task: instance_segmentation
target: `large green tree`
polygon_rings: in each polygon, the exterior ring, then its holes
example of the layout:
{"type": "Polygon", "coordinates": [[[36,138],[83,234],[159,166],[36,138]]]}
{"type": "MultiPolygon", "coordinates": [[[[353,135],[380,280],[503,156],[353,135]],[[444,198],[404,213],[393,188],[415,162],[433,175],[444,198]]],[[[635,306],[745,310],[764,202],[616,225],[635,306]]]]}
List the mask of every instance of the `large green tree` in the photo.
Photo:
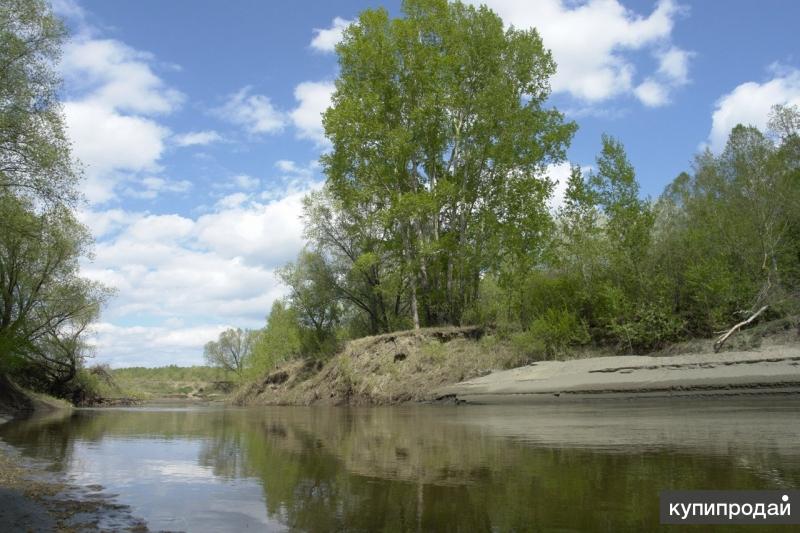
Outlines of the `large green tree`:
{"type": "MultiPolygon", "coordinates": [[[[545,104],[550,92],[548,79],[555,71],[555,63],[535,30],[505,29],[501,19],[486,7],[478,8],[444,0],[407,0],[402,4],[403,18],[391,19],[385,9],[367,10],[346,31],[337,49],[340,71],[331,105],[324,115],[324,129],[333,149],[322,158],[328,190],[344,217],[363,221],[353,235],[361,242],[378,235],[377,241],[352,247],[360,255],[349,260],[354,268],[388,262],[393,266],[378,268],[386,275],[370,288],[381,292],[380,283],[402,289],[413,326],[460,323],[465,308],[477,297],[480,275],[509,261],[529,261],[536,256],[549,218],[545,204],[553,186],[546,176],[547,165],[561,161],[575,126],[545,104]]],[[[377,324],[387,324],[381,315],[372,319],[377,324]]]]}
{"type": "Polygon", "coordinates": [[[90,254],[92,239],[86,228],[76,220],[73,210],[81,198],[77,185],[80,172],[71,156],[58,95],[60,84],[56,69],[60,49],[66,36],[64,27],[44,0],[2,0],[0,4],[0,373],[12,372],[27,385],[66,397],[89,351],[85,336],[90,323],[96,319],[109,291],[100,285],[80,276],[79,259],[90,254]]]}

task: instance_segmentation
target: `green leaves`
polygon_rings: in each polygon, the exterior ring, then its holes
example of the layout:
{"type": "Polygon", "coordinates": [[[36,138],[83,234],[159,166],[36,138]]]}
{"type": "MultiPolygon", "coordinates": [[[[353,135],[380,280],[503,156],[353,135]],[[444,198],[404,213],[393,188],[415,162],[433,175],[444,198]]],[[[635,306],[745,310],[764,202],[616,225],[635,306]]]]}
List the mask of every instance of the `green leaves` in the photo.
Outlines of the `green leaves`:
{"type": "MultiPolygon", "coordinates": [[[[443,0],[410,0],[403,3],[403,18],[391,20],[385,10],[366,10],[348,30],[338,48],[340,71],[332,106],[324,114],[324,127],[334,149],[321,159],[328,178],[327,189],[346,218],[367,218],[383,228],[380,239],[368,239],[354,227],[353,240],[380,258],[379,276],[401,276],[390,284],[402,288],[393,309],[419,309],[422,324],[460,323],[465,308],[476,298],[480,273],[497,267],[504,257],[520,258],[540,248],[550,220],[544,204],[550,189],[541,172],[548,164],[562,160],[575,126],[555,110],[543,108],[555,64],[535,31],[504,30],[502,20],[485,7],[477,8],[443,0]]],[[[371,290],[379,291],[377,278],[371,290]]]]}
{"type": "Polygon", "coordinates": [[[47,3],[42,0],[7,0],[0,5],[0,194],[14,193],[49,203],[61,203],[74,206],[80,197],[76,187],[79,174],[71,157],[58,98],[59,81],[55,68],[66,33],[62,24],[52,13],[47,3]]]}

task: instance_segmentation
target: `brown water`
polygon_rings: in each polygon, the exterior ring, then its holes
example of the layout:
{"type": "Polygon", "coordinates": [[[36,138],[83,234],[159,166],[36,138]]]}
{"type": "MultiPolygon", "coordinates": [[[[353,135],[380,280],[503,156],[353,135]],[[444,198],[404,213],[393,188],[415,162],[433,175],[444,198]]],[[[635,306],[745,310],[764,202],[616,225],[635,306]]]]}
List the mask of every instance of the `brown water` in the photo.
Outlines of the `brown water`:
{"type": "Polygon", "coordinates": [[[79,410],[67,418],[13,422],[0,427],[0,438],[29,456],[54,461],[55,468],[80,485],[99,484],[146,521],[152,530],[215,531],[272,530],[345,531],[650,531],[658,529],[658,491],[665,489],[775,489],[800,487],[800,400],[730,400],[643,404],[639,402],[524,407],[433,406],[355,409],[286,407],[237,409],[210,407],[79,410]]]}

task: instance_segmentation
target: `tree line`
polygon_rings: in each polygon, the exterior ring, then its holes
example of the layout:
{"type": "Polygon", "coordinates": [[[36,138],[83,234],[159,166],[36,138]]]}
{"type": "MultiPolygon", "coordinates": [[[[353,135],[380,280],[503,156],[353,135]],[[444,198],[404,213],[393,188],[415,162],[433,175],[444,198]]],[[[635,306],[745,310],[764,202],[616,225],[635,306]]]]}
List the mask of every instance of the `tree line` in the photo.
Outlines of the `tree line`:
{"type": "MultiPolygon", "coordinates": [[[[555,184],[546,169],[562,161],[577,126],[548,104],[549,80],[557,67],[536,30],[508,29],[491,9],[442,0],[405,0],[402,18],[391,18],[384,9],[364,10],[336,47],[340,70],[331,104],[322,119],[331,149],[321,157],[326,186],[305,198],[303,215],[307,244],[296,260],[278,271],[290,293],[273,304],[264,329],[236,334],[249,339],[241,372],[250,367],[257,374],[293,357],[329,357],[348,339],[411,328],[475,324],[491,326],[531,358],[550,358],[579,345],[607,346],[624,353],[644,353],[687,338],[711,336],[767,306],[767,318],[796,314],[800,297],[800,114],[795,106],[774,107],[766,132],[750,126],[737,126],[719,155],[707,149],[696,157],[691,171],[679,174],[657,199],[642,198],[633,168],[620,141],[606,135],[592,171],[572,167],[563,207],[547,208],[555,184]]],[[[206,351],[211,362],[219,360],[218,344],[210,343],[206,351]]]]}

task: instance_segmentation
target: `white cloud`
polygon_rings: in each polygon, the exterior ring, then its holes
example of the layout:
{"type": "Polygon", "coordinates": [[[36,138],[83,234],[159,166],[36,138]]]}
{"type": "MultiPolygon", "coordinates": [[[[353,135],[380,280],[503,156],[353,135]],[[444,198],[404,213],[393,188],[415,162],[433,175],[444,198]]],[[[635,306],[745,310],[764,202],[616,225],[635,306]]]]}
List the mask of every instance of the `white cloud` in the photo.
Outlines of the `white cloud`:
{"type": "Polygon", "coordinates": [[[175,214],[154,214],[117,209],[81,211],[78,217],[98,236],[94,260],[83,263],[82,274],[116,288],[118,292],[104,313],[105,323],[100,325],[95,337],[97,360],[121,366],[135,364],[154,365],[171,363],[196,364],[202,363],[202,346],[226,327],[260,327],[274,300],[284,295],[286,290],[275,275],[275,269],[295,257],[303,245],[301,216],[303,195],[319,186],[306,167],[284,160],[278,166],[296,179],[291,183],[297,188],[273,192],[269,200],[241,192],[226,196],[216,204],[212,211],[194,218],[175,214]],[[136,323],[143,316],[156,325],[130,327],[119,325],[136,323]]]}
{"type": "Polygon", "coordinates": [[[751,125],[762,129],[766,127],[772,106],[779,104],[800,105],[800,70],[777,66],[773,66],[771,70],[774,76],[771,80],[761,83],[751,81],[739,85],[732,91],[724,95],[717,100],[712,117],[712,125],[708,141],[712,151],[720,152],[724,147],[731,129],[738,124],[751,125]]]}
{"type": "Polygon", "coordinates": [[[668,88],[664,85],[651,79],[644,80],[644,82],[637,86],[634,92],[637,98],[645,105],[649,107],[659,107],[669,103],[668,88]]]}
{"type": "Polygon", "coordinates": [[[221,141],[222,137],[216,131],[210,130],[190,132],[174,136],[174,141],[176,145],[181,147],[198,146],[202,146],[221,141]]]}
{"type": "Polygon", "coordinates": [[[220,108],[216,110],[217,116],[232,123],[242,127],[251,134],[277,133],[284,128],[286,122],[285,115],[274,107],[268,97],[260,94],[251,94],[251,87],[247,86],[230,96],[227,102],[220,108]]]}
{"type": "Polygon", "coordinates": [[[226,324],[196,326],[192,327],[138,326],[123,327],[106,322],[93,324],[90,333],[90,343],[98,353],[98,359],[115,367],[146,366],[160,366],[172,364],[184,365],[201,364],[202,360],[197,354],[202,352],[203,345],[209,340],[213,339],[230,326],[226,324]],[[114,346],[113,352],[109,353],[105,347],[114,346]]]}
{"type": "Polygon", "coordinates": [[[83,41],[72,41],[65,46],[61,67],[67,80],[73,88],[84,88],[89,89],[88,99],[107,108],[125,112],[148,114],[168,113],[176,109],[182,102],[184,98],[181,93],[167,86],[152,70],[149,64],[153,59],[151,54],[135,50],[116,40],[104,39],[91,39],[83,41]]]}
{"type": "Polygon", "coordinates": [[[75,156],[86,166],[84,192],[91,203],[102,203],[114,198],[116,185],[140,173],[158,171],[169,129],[158,123],[152,116],[173,112],[183,102],[183,95],[165,84],[151,69],[152,55],[132,49],[119,41],[105,39],[77,38],[66,45],[60,66],[70,95],[64,105],[65,120],[75,156]]]}
{"type": "Polygon", "coordinates": [[[143,117],[123,115],[90,100],[66,102],[64,106],[65,117],[70,138],[73,144],[73,153],[86,167],[86,180],[83,185],[85,194],[90,202],[101,203],[110,200],[115,196],[114,189],[120,180],[120,173],[158,170],[158,161],[164,149],[164,141],[169,131],[154,121],[143,117]]]}
{"type": "Polygon", "coordinates": [[[321,147],[327,146],[322,123],[322,114],[330,105],[332,95],[335,89],[334,83],[327,81],[316,82],[306,81],[295,86],[294,95],[298,105],[287,113],[275,107],[267,96],[251,93],[251,87],[245,87],[232,95],[224,105],[213,112],[216,116],[242,127],[251,134],[275,133],[283,130],[288,122],[295,127],[297,138],[311,140],[321,147]]]}
{"type": "Polygon", "coordinates": [[[310,45],[313,49],[324,52],[334,52],[336,44],[341,41],[343,30],[353,21],[344,19],[340,17],[335,17],[330,27],[326,29],[315,28],[313,37],[310,45]]]}
{"type": "Polygon", "coordinates": [[[82,7],[80,6],[72,0],[49,0],[54,13],[63,18],[69,18],[75,20],[82,21],[85,17],[85,13],[82,7]]]}
{"type": "Polygon", "coordinates": [[[664,52],[658,54],[659,58],[659,74],[670,80],[677,85],[682,85],[688,82],[689,61],[696,54],[673,46],[664,52]]]}
{"type": "Polygon", "coordinates": [[[238,187],[242,189],[253,189],[257,188],[260,184],[260,179],[244,174],[240,174],[242,175],[237,175],[232,178],[233,183],[238,187]]]}
{"type": "Polygon", "coordinates": [[[312,171],[308,168],[300,167],[295,161],[289,160],[279,160],[275,163],[275,167],[283,172],[291,174],[310,175],[312,171]]]}
{"type": "Polygon", "coordinates": [[[171,180],[152,176],[148,176],[138,180],[135,185],[125,189],[125,194],[134,198],[153,199],[166,192],[173,193],[181,193],[188,192],[192,187],[192,183],[187,180],[171,180]]]}
{"type": "Polygon", "coordinates": [[[335,89],[333,82],[322,81],[324,82],[302,82],[295,88],[294,95],[298,103],[297,107],[290,112],[290,117],[297,130],[298,137],[314,141],[318,145],[323,146],[327,144],[322,124],[322,114],[331,105],[331,98],[335,89]]]}
{"type": "Polygon", "coordinates": [[[553,213],[563,206],[564,200],[569,178],[571,173],[571,164],[568,162],[562,162],[562,163],[551,165],[546,169],[545,173],[554,183],[554,187],[553,192],[548,201],[548,206],[553,213]]]}
{"type": "Polygon", "coordinates": [[[302,199],[307,191],[292,193],[280,199],[263,203],[250,201],[246,195],[239,193],[227,196],[218,203],[219,208],[216,212],[198,217],[195,229],[198,244],[225,257],[237,257],[250,264],[278,266],[292,259],[302,245],[303,224],[299,216],[302,212],[302,199]]]}
{"type": "MultiPolygon", "coordinates": [[[[536,27],[542,37],[545,47],[551,49],[559,70],[551,81],[554,92],[564,92],[586,102],[599,102],[613,97],[632,93],[636,89],[635,69],[630,53],[644,49],[661,50],[669,43],[675,20],[681,9],[673,0],[661,0],[649,15],[644,16],[627,9],[617,0],[590,0],[578,3],[561,0],[539,0],[532,2],[513,0],[488,0],[484,2],[502,17],[505,23],[520,28],[536,27]]],[[[675,67],[676,58],[669,58],[666,69],[675,67]]]]}

